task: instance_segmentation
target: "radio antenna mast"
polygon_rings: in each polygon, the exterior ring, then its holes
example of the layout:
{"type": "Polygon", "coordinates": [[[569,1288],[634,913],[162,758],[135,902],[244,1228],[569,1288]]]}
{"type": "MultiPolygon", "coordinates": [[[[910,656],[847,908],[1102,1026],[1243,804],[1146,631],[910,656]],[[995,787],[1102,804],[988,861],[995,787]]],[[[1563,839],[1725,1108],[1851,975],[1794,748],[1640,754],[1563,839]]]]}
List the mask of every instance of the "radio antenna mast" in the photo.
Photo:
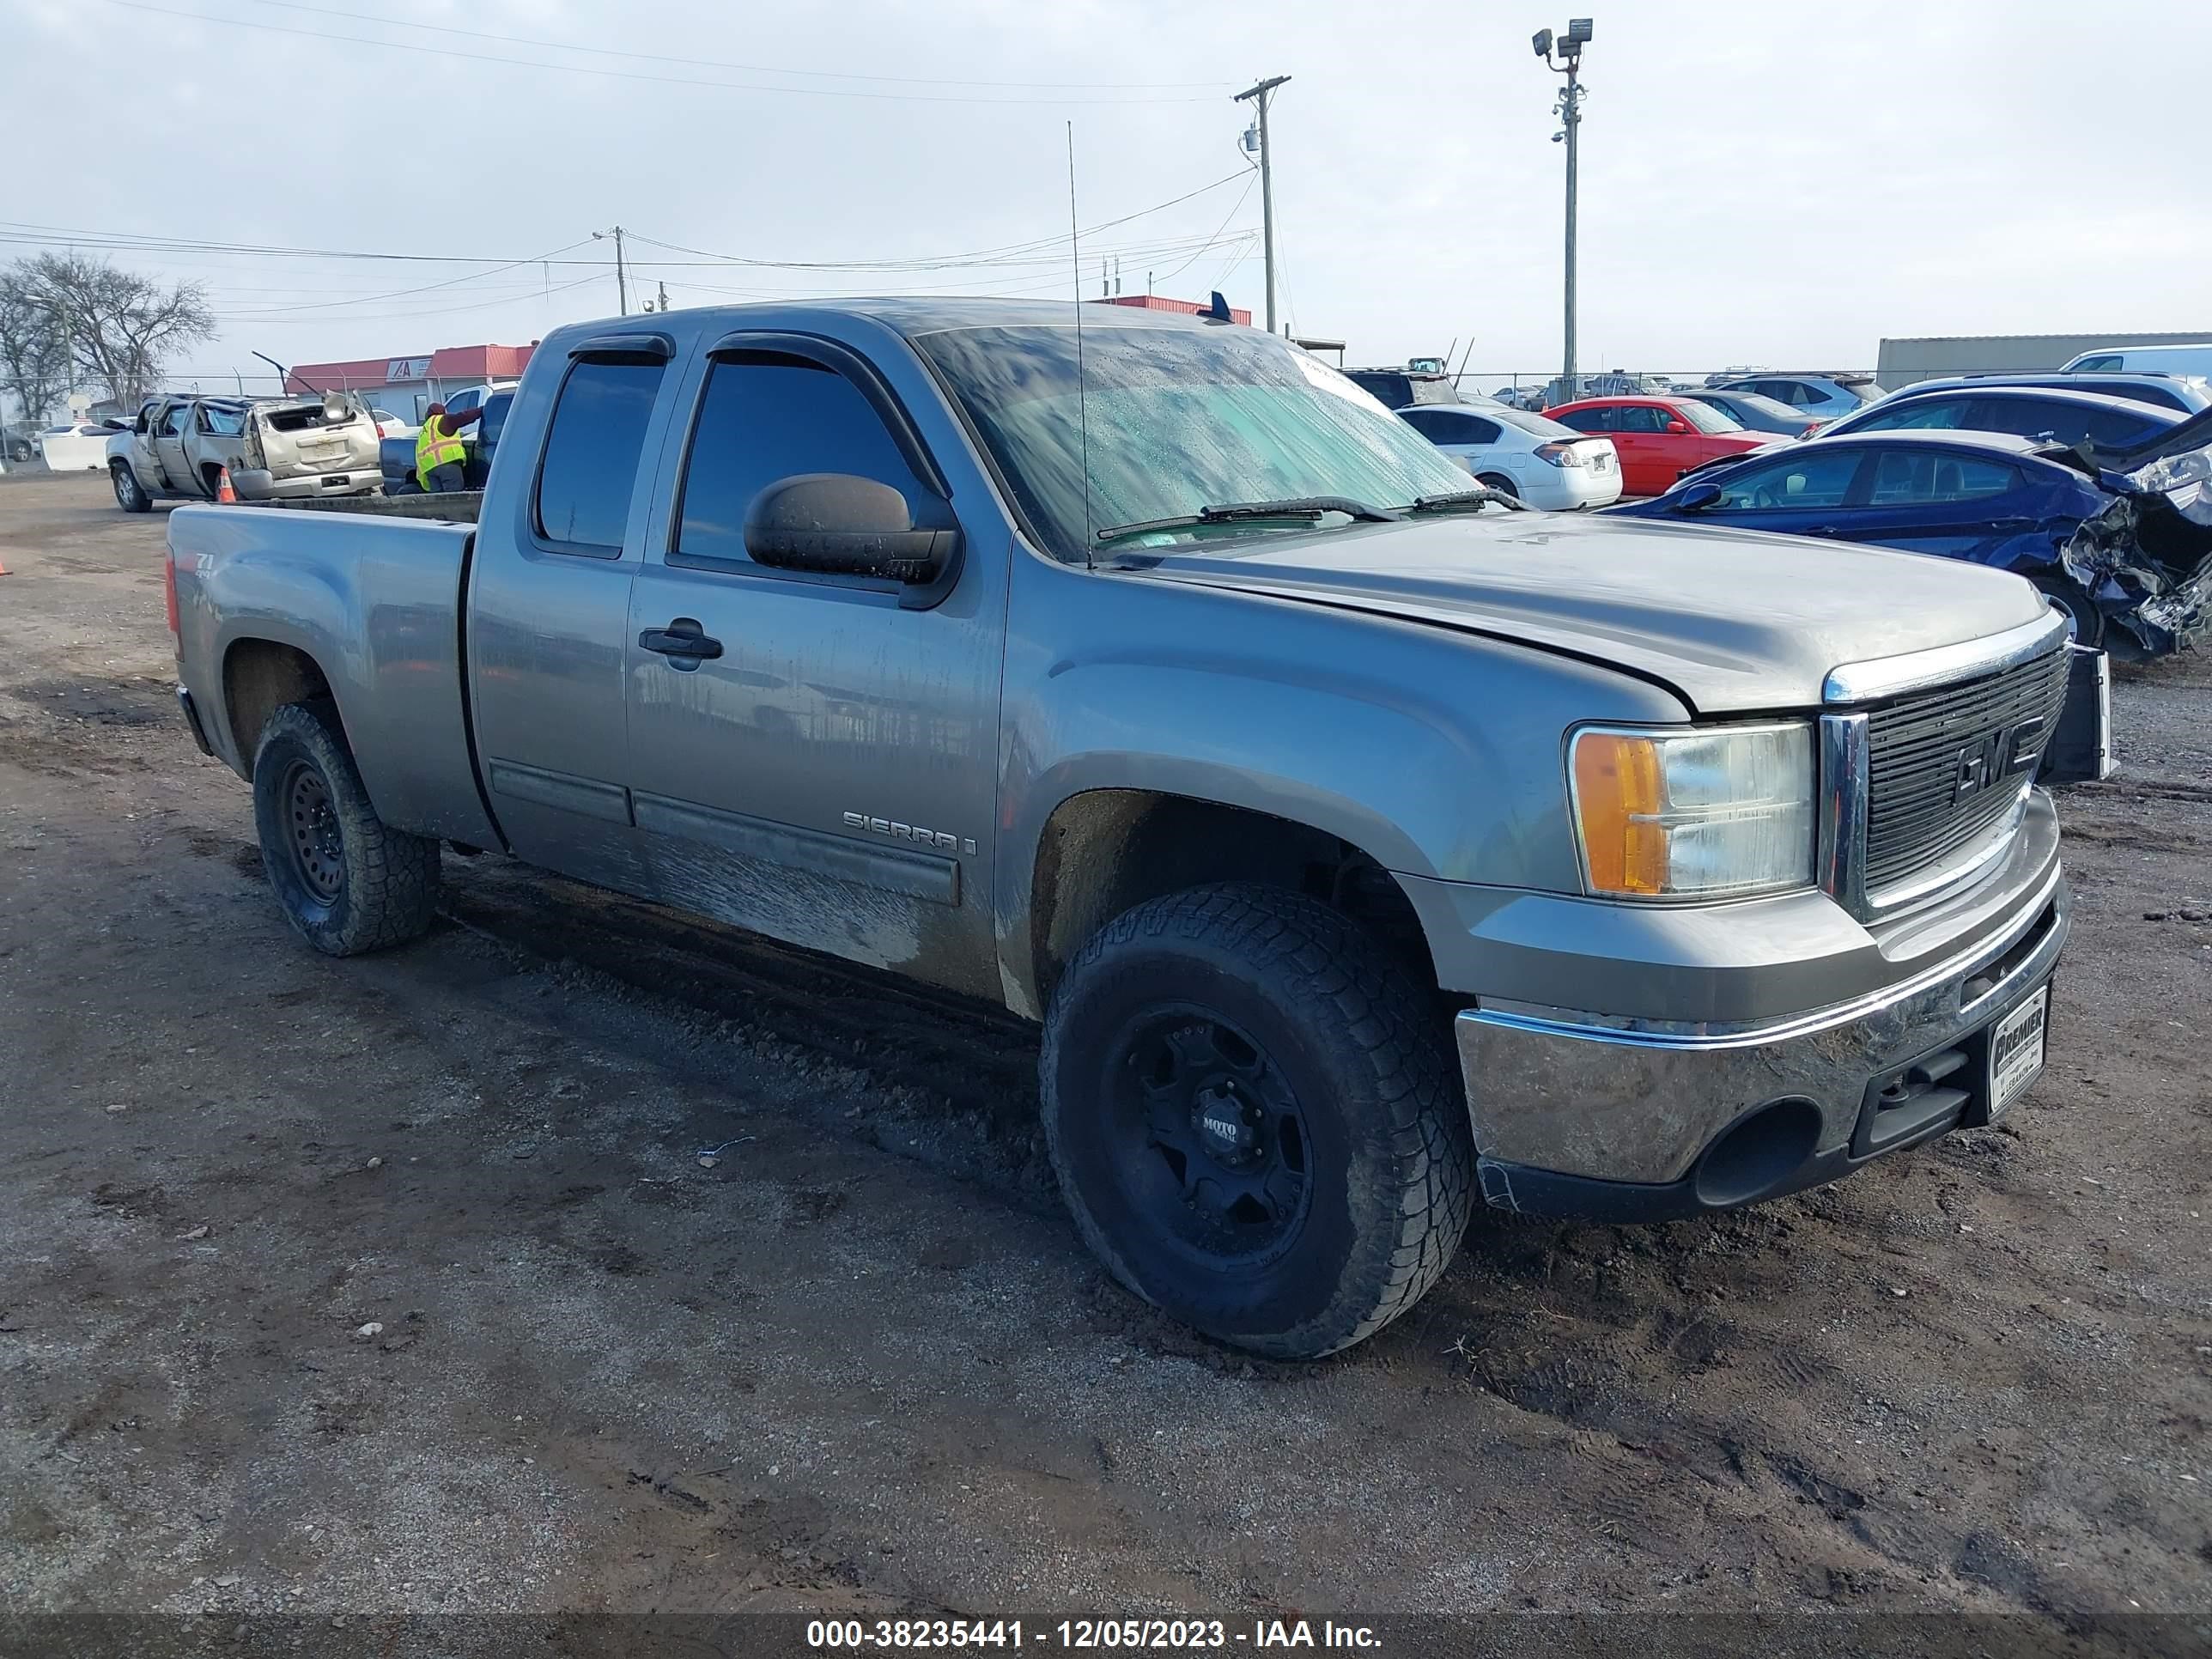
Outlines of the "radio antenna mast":
{"type": "Polygon", "coordinates": [[[1085,524],[1085,550],[1086,568],[1093,568],[1095,539],[1088,459],[1087,405],[1084,356],[1082,274],[1077,205],[1075,160],[1073,144],[1073,120],[1066,124],[1069,179],[1072,263],[1075,311],[1075,339],[1078,361],[1079,415],[1085,524]]]}

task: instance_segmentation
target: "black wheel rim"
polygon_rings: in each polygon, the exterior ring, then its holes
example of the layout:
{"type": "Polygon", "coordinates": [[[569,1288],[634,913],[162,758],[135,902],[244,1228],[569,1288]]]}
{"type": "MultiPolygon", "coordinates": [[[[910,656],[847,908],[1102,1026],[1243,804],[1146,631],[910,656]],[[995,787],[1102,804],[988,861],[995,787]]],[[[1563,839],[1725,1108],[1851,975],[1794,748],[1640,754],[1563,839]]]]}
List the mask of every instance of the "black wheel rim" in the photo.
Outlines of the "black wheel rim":
{"type": "Polygon", "coordinates": [[[336,901],[343,888],[343,839],[327,782],[319,769],[307,762],[295,762],[288,772],[281,794],[293,863],[304,885],[313,896],[325,903],[336,901]]]}
{"type": "Polygon", "coordinates": [[[1246,1032],[1216,1014],[1193,1007],[1150,1009],[1129,1022],[1109,1057],[1114,1174],[1132,1208],[1183,1255],[1203,1266],[1249,1269],[1278,1259],[1295,1243],[1311,1207],[1313,1146],[1304,1112],[1278,1065],[1246,1032]]]}

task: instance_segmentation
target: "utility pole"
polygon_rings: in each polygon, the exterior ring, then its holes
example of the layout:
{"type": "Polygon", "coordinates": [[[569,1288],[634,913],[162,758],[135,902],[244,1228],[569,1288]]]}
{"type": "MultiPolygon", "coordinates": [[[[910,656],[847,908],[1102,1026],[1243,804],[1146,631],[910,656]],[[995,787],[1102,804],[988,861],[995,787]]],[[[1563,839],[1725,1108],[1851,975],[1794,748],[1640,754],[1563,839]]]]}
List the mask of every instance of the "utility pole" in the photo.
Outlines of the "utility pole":
{"type": "Polygon", "coordinates": [[[1553,137],[1565,145],[1565,182],[1564,271],[1564,380],[1565,397],[1569,401],[1580,395],[1577,367],[1577,229],[1580,107],[1586,93],[1578,78],[1582,48],[1593,39],[1593,19],[1571,19],[1565,33],[1555,40],[1551,30],[1540,30],[1531,39],[1534,53],[1566,80],[1553,109],[1563,126],[1553,137]],[[1559,61],[1553,61],[1555,46],[1559,61]]]}
{"type": "Polygon", "coordinates": [[[1267,331],[1273,334],[1277,327],[1275,244],[1272,194],[1271,147],[1268,136],[1268,112],[1272,92],[1291,78],[1288,76],[1279,76],[1258,82],[1254,87],[1235,95],[1235,101],[1254,100],[1257,107],[1256,127],[1263,201],[1263,240],[1266,297],[1265,314],[1267,331]]]}
{"type": "Polygon", "coordinates": [[[627,283],[623,256],[623,228],[617,224],[608,233],[592,232],[593,240],[605,240],[611,235],[614,244],[616,270],[621,316],[628,316],[627,283]]]}

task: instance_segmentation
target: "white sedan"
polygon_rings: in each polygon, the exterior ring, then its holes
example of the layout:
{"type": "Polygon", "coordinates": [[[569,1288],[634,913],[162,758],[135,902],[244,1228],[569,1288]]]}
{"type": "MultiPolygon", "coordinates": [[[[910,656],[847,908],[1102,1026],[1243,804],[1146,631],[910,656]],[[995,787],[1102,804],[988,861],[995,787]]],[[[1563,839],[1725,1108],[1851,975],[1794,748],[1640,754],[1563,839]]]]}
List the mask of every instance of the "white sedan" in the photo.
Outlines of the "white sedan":
{"type": "Polygon", "coordinates": [[[395,413],[376,407],[370,411],[381,438],[410,438],[416,435],[419,428],[416,424],[395,413]]]}
{"type": "Polygon", "coordinates": [[[117,435],[117,428],[88,422],[46,427],[39,434],[39,443],[45,465],[52,471],[88,470],[104,471],[106,467],[106,447],[108,441],[117,435]]]}
{"type": "Polygon", "coordinates": [[[1395,412],[1483,484],[1515,495],[1531,507],[1557,511],[1604,507],[1620,499],[1623,478],[1611,440],[1583,434],[1539,414],[1486,402],[1475,404],[1416,405],[1395,412]]]}

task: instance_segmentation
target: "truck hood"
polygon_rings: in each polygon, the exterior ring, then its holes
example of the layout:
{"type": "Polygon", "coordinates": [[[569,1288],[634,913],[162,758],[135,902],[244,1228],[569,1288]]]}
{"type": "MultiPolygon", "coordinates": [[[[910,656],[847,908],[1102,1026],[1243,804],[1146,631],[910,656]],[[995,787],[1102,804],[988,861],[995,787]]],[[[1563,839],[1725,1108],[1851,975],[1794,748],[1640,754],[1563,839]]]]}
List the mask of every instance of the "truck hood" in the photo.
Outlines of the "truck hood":
{"type": "Polygon", "coordinates": [[[1579,515],[1490,513],[1346,528],[1323,534],[1263,534],[1226,546],[1137,556],[1145,576],[1361,611],[1510,640],[1620,668],[1671,689],[1699,714],[1800,709],[1820,705],[1824,679],[1833,667],[1990,637],[2046,614],[2044,599],[2021,578],[1941,558],[1759,532],[1579,515]]]}

